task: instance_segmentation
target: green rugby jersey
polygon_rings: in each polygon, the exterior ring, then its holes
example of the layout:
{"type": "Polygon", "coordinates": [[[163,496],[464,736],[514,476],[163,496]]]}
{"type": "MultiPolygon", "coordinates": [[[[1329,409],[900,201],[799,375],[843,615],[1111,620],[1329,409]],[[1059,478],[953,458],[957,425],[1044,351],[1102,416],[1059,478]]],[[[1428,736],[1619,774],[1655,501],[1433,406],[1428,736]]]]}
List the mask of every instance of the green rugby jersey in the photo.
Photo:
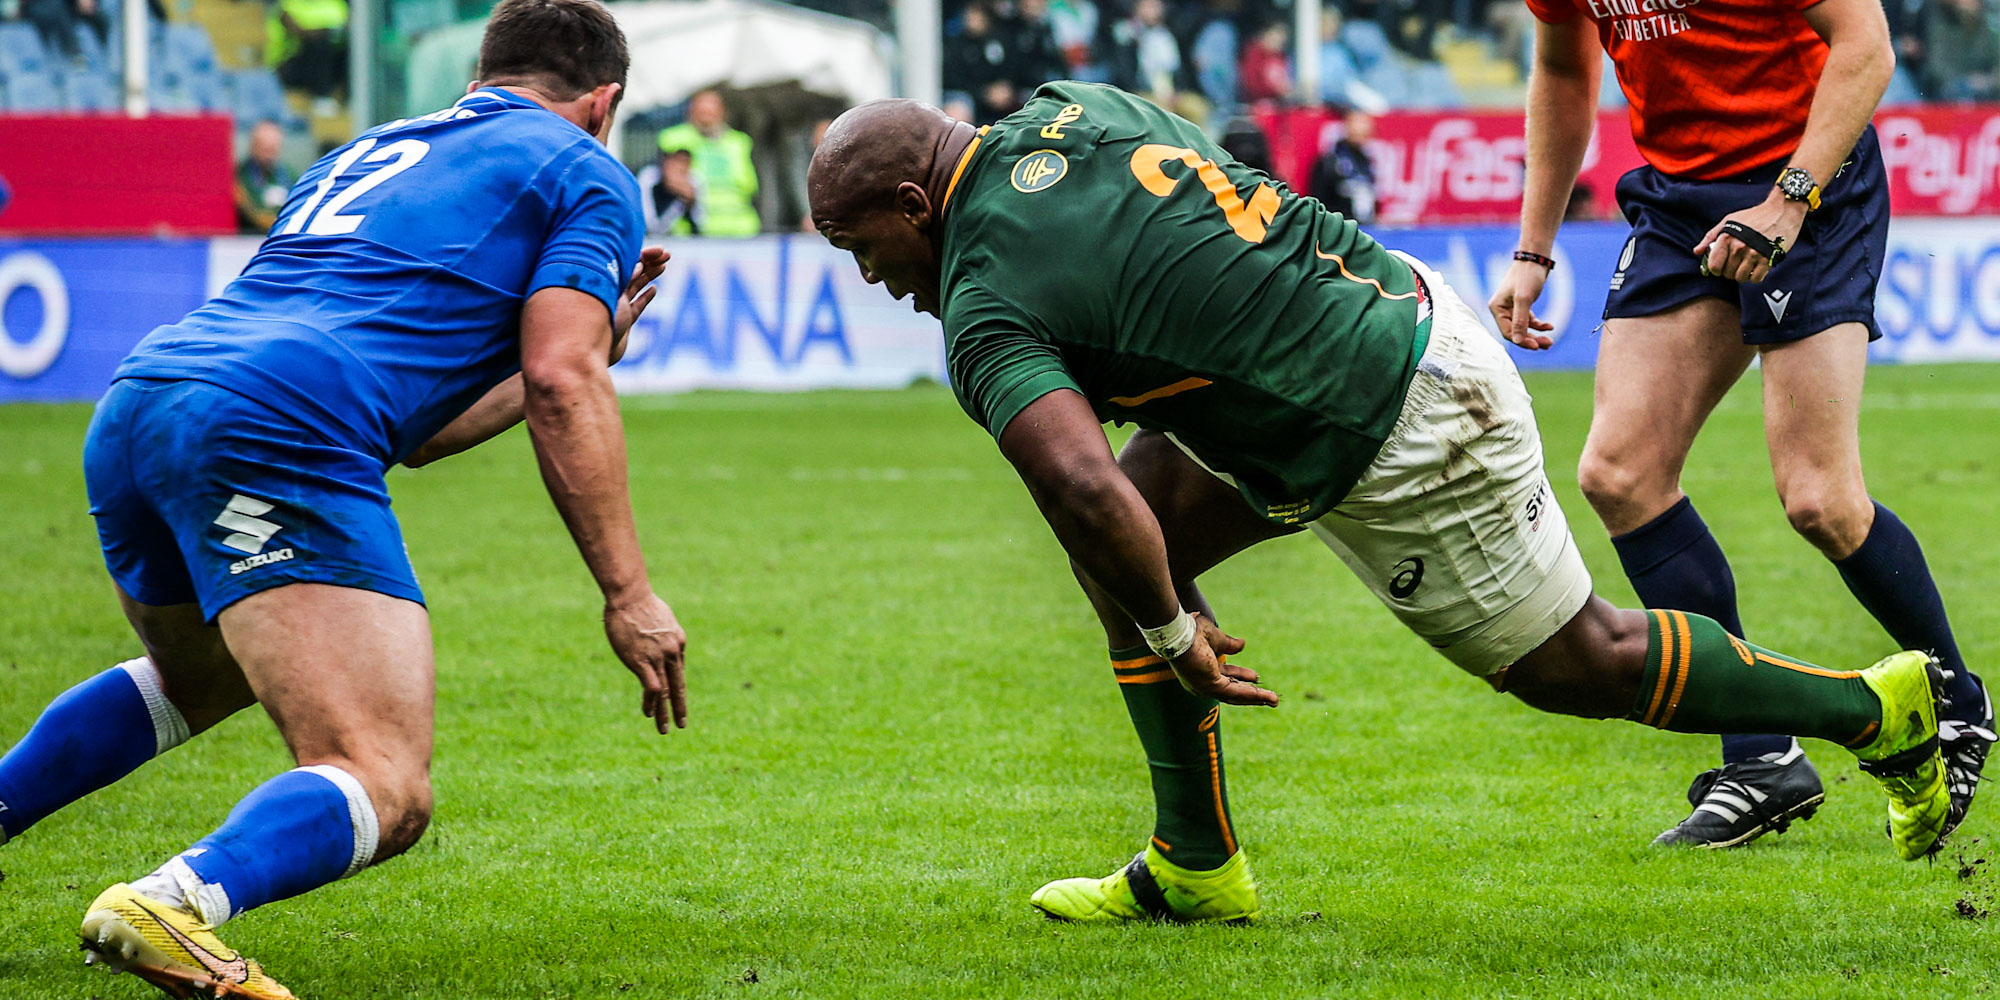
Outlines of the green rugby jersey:
{"type": "Polygon", "coordinates": [[[991,126],[958,164],[943,203],[942,309],[949,373],[962,406],[996,436],[1031,401],[1060,387],[1079,391],[1102,419],[1170,431],[1211,467],[1234,476],[1252,507],[1279,524],[1316,520],[1348,493],[1392,430],[1427,334],[1411,269],[1338,214],[1231,159],[1196,126],[1137,97],[1103,85],[1059,81],[1039,88],[1023,109],[991,126]]]}

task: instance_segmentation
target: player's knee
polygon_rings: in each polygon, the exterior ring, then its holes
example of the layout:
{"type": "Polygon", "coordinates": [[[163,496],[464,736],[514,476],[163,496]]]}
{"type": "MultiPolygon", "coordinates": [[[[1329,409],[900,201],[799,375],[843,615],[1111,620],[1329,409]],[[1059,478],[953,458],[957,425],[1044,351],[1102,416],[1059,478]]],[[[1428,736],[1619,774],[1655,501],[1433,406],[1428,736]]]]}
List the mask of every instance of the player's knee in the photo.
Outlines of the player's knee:
{"type": "Polygon", "coordinates": [[[1866,537],[1873,509],[1864,496],[1857,501],[1833,491],[1816,489],[1795,489],[1786,492],[1782,499],[1787,519],[1796,532],[1831,558],[1839,558],[1851,553],[1866,537]]]}
{"type": "Polygon", "coordinates": [[[1636,679],[1623,677],[1605,664],[1579,660],[1565,669],[1544,665],[1510,670],[1503,689],[1529,706],[1545,712],[1591,718],[1609,718],[1624,714],[1631,704],[1630,691],[1636,689],[1636,679]]]}
{"type": "Polygon", "coordinates": [[[366,764],[348,758],[306,761],[302,763],[331,765],[347,773],[360,785],[367,798],[366,805],[375,815],[376,844],[371,863],[379,863],[405,851],[419,840],[427,828],[432,814],[433,796],[427,765],[417,762],[413,765],[376,758],[366,764]]]}
{"type": "Polygon", "coordinates": [[[184,659],[170,659],[155,653],[165,695],[187,722],[191,734],[201,733],[240,711],[256,703],[256,697],[240,670],[230,661],[189,664],[184,659]]]}
{"type": "Polygon", "coordinates": [[[1656,476],[1651,475],[1637,463],[1619,456],[1608,455],[1595,450],[1586,450],[1579,462],[1578,472],[1579,486],[1587,501],[1603,520],[1615,521],[1628,510],[1645,506],[1660,489],[1656,476]]]}
{"type": "Polygon", "coordinates": [[[1509,668],[1500,689],[1539,710],[1589,718],[1614,718],[1626,715],[1635,699],[1644,675],[1647,640],[1642,625],[1643,613],[1620,611],[1595,598],[1575,619],[1544,645],[1509,668]]]}

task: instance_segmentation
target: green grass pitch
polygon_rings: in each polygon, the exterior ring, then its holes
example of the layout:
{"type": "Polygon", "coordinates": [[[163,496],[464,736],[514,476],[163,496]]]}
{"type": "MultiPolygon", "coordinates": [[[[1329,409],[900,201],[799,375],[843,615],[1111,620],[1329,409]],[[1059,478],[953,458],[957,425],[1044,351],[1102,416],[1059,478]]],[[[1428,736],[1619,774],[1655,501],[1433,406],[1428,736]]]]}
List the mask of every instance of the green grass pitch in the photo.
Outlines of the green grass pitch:
{"type": "MultiPolygon", "coordinates": [[[[1831,797],[1814,821],[1735,853],[1659,853],[1646,842],[1682,815],[1685,783],[1714,758],[1712,740],[1537,714],[1464,676],[1407,634],[1308,536],[1276,541],[1211,574],[1206,588],[1284,705],[1228,713],[1227,745],[1240,831],[1262,882],[1265,920],[1255,928],[1056,926],[1025,905],[1044,879],[1109,871],[1142,845],[1151,824],[1145,773],[1092,620],[1047,529],[989,441],[940,388],[885,393],[709,394],[627,401],[634,493],[655,579],[691,634],[692,729],[658,738],[638,715],[638,688],[602,645],[594,590],[542,491],[523,433],[391,482],[439,637],[438,814],[427,841],[383,869],[235,921],[227,937],[309,1000],[623,997],[818,998],[1990,996],[2000,992],[2000,919],[1960,915],[1996,908],[2000,793],[1990,787],[1952,850],[1933,864],[1897,862],[1882,834],[1882,796],[1834,747],[1814,745],[1831,797]]],[[[271,725],[254,709],[0,849],[0,998],[147,997],[143,984],[83,968],[72,936],[83,907],[102,885],[136,876],[209,830],[251,786],[290,764],[271,725]]],[[[0,407],[0,742],[12,742],[66,686],[135,652],[103,578],[77,464],[87,407],[0,407]]],[[[1970,659],[1999,675],[2000,366],[1875,369],[1863,423],[1871,485],[1922,537],[1970,659]]],[[[1693,457],[1687,483],[1733,560],[1752,637],[1827,664],[1858,667],[1891,649],[1823,561],[1788,530],[1771,489],[1754,373],[1723,405],[1693,457]]],[[[1631,602],[1609,546],[1573,485],[1591,394],[1587,374],[1532,377],[1553,479],[1603,593],[1631,602]]]]}

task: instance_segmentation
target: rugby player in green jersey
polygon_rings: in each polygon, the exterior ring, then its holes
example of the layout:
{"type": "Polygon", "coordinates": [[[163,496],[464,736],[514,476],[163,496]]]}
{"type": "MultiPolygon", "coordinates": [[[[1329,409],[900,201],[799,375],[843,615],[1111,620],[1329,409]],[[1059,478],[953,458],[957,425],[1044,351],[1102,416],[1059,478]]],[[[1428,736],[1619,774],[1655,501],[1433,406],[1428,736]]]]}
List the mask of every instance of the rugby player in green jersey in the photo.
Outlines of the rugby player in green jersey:
{"type": "Polygon", "coordinates": [[[950,377],[964,409],[994,435],[1064,547],[1107,632],[1113,669],[1151,765],[1157,812],[1150,845],[1111,876],[1052,881],[1032,897],[1049,916],[1072,919],[1242,920],[1258,915],[1257,891],[1228,814],[1218,705],[1277,705],[1254,671],[1224,661],[1244,644],[1220,631],[1194,580],[1220,561],[1262,540],[1309,529],[1347,563],[1400,620],[1464,670],[1540,709],[1594,718],[1624,718],[1682,733],[1797,732],[1846,745],[1887,788],[1892,841],[1905,859],[1932,853],[1949,803],[1936,746],[1940,668],[1924,653],[1897,653],[1864,670],[1826,670],[1734,638],[1710,619],[1680,612],[1619,610],[1597,596],[1547,482],[1528,392],[1501,346],[1432,269],[1378,245],[1351,222],[1232,160],[1192,124],[1111,87],[1065,82],[1042,86],[1021,111],[979,130],[914,101],[870,102],[835,120],[809,167],[808,189],[815,226],[873,281],[943,321],[950,377]],[[1141,428],[1114,459],[1101,424],[1128,421],[1141,428]]]}

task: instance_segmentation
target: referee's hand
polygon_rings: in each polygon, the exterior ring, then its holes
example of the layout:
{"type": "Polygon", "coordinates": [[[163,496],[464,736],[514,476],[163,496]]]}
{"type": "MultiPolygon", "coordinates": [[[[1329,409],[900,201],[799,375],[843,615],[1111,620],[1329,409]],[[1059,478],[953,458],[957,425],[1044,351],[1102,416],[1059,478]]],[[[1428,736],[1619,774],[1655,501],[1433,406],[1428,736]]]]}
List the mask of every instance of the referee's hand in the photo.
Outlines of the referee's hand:
{"type": "Polygon", "coordinates": [[[1546,349],[1553,345],[1553,338],[1542,334],[1553,331],[1553,324],[1535,317],[1532,307],[1542,291],[1549,272],[1540,264],[1517,260],[1512,264],[1489,302],[1489,308],[1502,335],[1515,344],[1530,351],[1546,349]]]}
{"type": "Polygon", "coordinates": [[[1789,251],[1795,247],[1807,210],[1805,203],[1787,200],[1774,188],[1764,202],[1728,215],[1714,226],[1692,250],[1701,259],[1705,273],[1741,283],[1761,283],[1771,270],[1771,260],[1734,236],[1723,232],[1724,225],[1732,221],[1739,222],[1789,251]]]}

